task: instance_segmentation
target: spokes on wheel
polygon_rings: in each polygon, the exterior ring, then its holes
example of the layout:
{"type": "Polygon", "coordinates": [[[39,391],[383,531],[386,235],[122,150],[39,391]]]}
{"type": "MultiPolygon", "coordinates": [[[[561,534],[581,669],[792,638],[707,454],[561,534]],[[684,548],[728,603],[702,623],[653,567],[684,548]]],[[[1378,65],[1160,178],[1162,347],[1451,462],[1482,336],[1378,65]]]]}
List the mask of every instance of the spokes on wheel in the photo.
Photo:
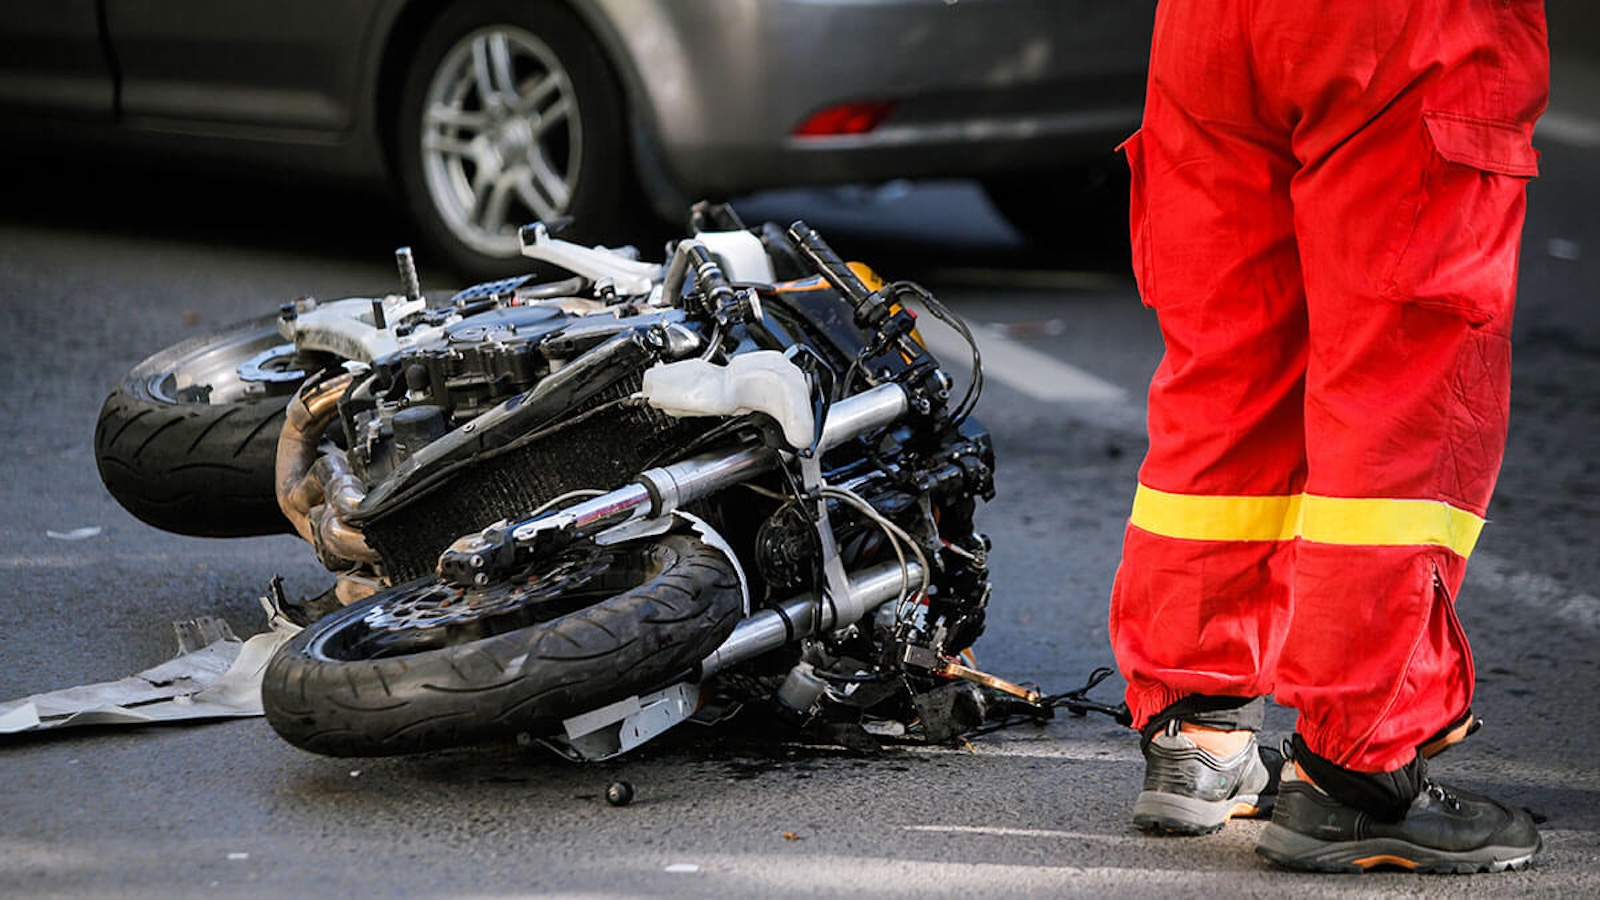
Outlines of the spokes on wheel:
{"type": "Polygon", "coordinates": [[[515,74],[512,70],[512,53],[506,34],[500,31],[490,31],[471,41],[472,73],[478,92],[486,105],[510,105],[506,99],[516,94],[515,74]]]}
{"type": "Polygon", "coordinates": [[[421,141],[423,172],[429,194],[447,227],[465,244],[489,255],[515,255],[518,248],[517,230],[528,222],[555,218],[569,211],[577,179],[582,148],[582,123],[572,78],[548,45],[528,31],[508,25],[493,25],[467,34],[443,57],[424,95],[421,141]]]}

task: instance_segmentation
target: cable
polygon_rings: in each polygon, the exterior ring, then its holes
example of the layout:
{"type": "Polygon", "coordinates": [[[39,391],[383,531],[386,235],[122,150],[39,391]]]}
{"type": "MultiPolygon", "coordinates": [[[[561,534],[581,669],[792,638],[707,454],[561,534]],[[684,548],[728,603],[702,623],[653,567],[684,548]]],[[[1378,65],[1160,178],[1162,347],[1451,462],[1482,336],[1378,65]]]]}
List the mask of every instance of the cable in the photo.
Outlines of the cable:
{"type": "Polygon", "coordinates": [[[901,528],[880,513],[861,497],[848,489],[837,487],[826,487],[822,489],[823,496],[831,496],[844,501],[855,508],[882,529],[888,538],[900,564],[902,579],[900,596],[896,605],[896,622],[904,621],[907,603],[911,597],[925,595],[930,584],[930,571],[926,556],[919,545],[901,528]],[[920,566],[921,572],[920,586],[915,594],[909,593],[910,581],[902,544],[913,552],[920,566]]]}
{"type": "Polygon", "coordinates": [[[915,282],[903,281],[894,283],[893,290],[897,293],[902,290],[913,294],[932,315],[955,330],[971,349],[972,377],[962,398],[951,415],[952,421],[958,425],[965,421],[975,409],[984,384],[984,377],[980,351],[974,337],[964,321],[923,286],[915,282]]]}
{"type": "Polygon", "coordinates": [[[1039,724],[1052,718],[1053,710],[1063,708],[1079,718],[1091,713],[1108,715],[1120,724],[1131,725],[1131,716],[1124,702],[1113,706],[1090,700],[1087,694],[1115,672],[1111,667],[1099,667],[1092,671],[1084,686],[1075,690],[1044,697],[1036,705],[1019,702],[999,703],[1008,712],[996,722],[965,732],[968,737],[976,737],[1023,724],[1039,724]]]}

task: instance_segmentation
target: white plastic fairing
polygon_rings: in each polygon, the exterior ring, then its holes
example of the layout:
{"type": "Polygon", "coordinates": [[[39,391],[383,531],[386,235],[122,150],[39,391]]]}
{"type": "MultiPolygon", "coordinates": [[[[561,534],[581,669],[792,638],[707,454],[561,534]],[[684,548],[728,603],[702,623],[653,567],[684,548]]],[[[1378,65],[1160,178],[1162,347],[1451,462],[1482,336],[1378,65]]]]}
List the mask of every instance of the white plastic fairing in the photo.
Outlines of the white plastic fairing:
{"type": "Polygon", "coordinates": [[[401,336],[392,326],[426,309],[426,299],[411,300],[394,294],[380,298],[346,298],[318,304],[300,312],[294,318],[278,321],[279,334],[303,350],[323,351],[368,364],[403,347],[434,339],[442,330],[437,327],[416,328],[401,336]],[[373,315],[374,302],[381,304],[388,327],[378,328],[373,315]]]}
{"type": "Polygon", "coordinates": [[[700,232],[695,236],[716,258],[725,275],[731,282],[743,284],[772,284],[776,279],[770,260],[759,237],[747,230],[720,232],[700,232]]]}
{"type": "Polygon", "coordinates": [[[814,438],[814,420],[806,375],[779,351],[756,351],[733,357],[728,366],[720,366],[697,358],[658,365],[644,372],[642,393],[650,405],[676,417],[737,415],[752,412],[765,413],[777,421],[790,448],[809,448],[814,438]]]}
{"type": "Polygon", "coordinates": [[[550,236],[544,223],[534,223],[521,231],[522,256],[548,262],[596,282],[610,281],[619,295],[626,297],[647,296],[658,283],[663,267],[659,264],[643,262],[633,258],[631,248],[627,251],[602,247],[586,247],[550,236]]]}

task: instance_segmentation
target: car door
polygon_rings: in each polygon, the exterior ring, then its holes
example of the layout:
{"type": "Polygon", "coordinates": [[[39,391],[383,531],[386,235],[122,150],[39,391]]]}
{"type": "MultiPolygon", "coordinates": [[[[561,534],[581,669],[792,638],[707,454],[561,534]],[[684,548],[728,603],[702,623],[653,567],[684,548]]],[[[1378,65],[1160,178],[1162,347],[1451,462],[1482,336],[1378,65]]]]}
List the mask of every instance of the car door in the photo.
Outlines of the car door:
{"type": "Polygon", "coordinates": [[[339,133],[351,127],[362,77],[364,48],[383,0],[275,0],[266,3],[237,0],[104,0],[108,35],[121,77],[120,110],[124,123],[139,129],[267,136],[273,131],[313,140],[318,133],[339,133]]]}
{"type": "Polygon", "coordinates": [[[115,92],[113,73],[103,47],[96,0],[6,0],[0,3],[0,118],[12,123],[17,117],[54,116],[107,120],[113,115],[115,92]]]}

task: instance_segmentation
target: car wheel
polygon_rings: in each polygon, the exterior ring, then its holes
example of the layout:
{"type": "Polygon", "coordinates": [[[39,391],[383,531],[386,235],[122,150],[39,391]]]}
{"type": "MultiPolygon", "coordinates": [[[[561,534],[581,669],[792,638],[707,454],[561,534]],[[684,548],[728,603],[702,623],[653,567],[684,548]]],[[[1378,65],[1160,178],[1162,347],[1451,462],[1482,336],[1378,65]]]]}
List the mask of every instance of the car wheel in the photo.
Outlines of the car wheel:
{"type": "Polygon", "coordinates": [[[1129,180],[1127,166],[1119,157],[1096,164],[1017,173],[983,180],[982,185],[993,207],[1031,246],[1047,250],[1057,259],[1096,268],[1125,268],[1131,257],[1128,226],[1129,180]]]}
{"type": "Polygon", "coordinates": [[[491,278],[527,271],[531,264],[520,256],[519,228],[532,222],[572,217],[571,239],[616,244],[622,223],[639,215],[625,128],[621,91],[597,44],[575,16],[558,5],[511,0],[474,0],[453,5],[430,27],[414,55],[401,96],[397,133],[399,172],[406,201],[425,243],[461,274],[470,278],[491,278]]]}

